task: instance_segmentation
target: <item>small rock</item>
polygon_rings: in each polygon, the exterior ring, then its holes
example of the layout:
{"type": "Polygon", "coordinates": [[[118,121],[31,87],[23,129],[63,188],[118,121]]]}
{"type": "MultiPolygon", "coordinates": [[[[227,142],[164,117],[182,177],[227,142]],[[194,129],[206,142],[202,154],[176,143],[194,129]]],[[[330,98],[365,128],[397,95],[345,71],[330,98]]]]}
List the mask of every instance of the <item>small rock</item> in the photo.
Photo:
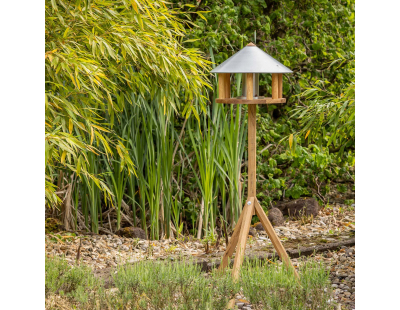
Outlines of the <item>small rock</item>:
{"type": "Polygon", "coordinates": [[[137,238],[147,240],[147,238],[146,234],[144,230],[138,227],[127,227],[117,230],[115,233],[116,235],[125,237],[130,238],[137,238]]]}
{"type": "Polygon", "coordinates": [[[261,231],[265,231],[264,228],[261,223],[257,223],[254,227],[256,230],[261,231]]]}
{"type": "Polygon", "coordinates": [[[238,302],[237,304],[236,302],[236,306],[239,308],[237,309],[242,309],[244,305],[244,303],[238,302]]]}
{"type": "Polygon", "coordinates": [[[256,229],[252,227],[250,227],[249,234],[250,235],[254,237],[256,237],[257,236],[256,229]]]}
{"type": "Polygon", "coordinates": [[[107,289],[106,292],[107,293],[111,295],[116,294],[120,291],[119,290],[118,288],[110,288],[112,289],[107,289]]]}
{"type": "Polygon", "coordinates": [[[353,250],[354,249],[350,248],[346,250],[346,255],[351,256],[353,254],[353,250]]]}
{"type": "Polygon", "coordinates": [[[284,218],[282,212],[277,208],[272,208],[268,213],[268,218],[273,226],[282,226],[284,223],[284,218]]]}
{"type": "Polygon", "coordinates": [[[301,198],[295,200],[277,205],[275,206],[278,208],[282,211],[283,215],[296,216],[294,217],[304,216],[302,215],[315,217],[318,215],[320,207],[319,206],[317,201],[313,198],[301,198]]]}

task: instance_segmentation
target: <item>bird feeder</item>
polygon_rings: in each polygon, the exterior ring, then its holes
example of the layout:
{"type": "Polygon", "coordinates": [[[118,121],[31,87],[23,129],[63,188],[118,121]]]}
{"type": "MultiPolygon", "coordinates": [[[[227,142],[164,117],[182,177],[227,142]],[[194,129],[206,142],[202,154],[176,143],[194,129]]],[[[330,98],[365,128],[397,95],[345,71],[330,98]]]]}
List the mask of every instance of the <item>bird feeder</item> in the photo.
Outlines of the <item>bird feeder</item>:
{"type": "Polygon", "coordinates": [[[219,268],[221,270],[227,267],[229,259],[237,247],[232,273],[233,279],[238,280],[240,267],[243,262],[246,243],[251,223],[252,216],[256,214],[269,237],[282,261],[293,270],[298,280],[298,275],[291,262],[284,248],[264,211],[256,197],[256,104],[281,104],[286,102],[286,99],[282,97],[282,78],[284,73],[292,73],[292,71],[260,49],[255,44],[251,43],[245,47],[210,72],[218,74],[218,87],[219,97],[215,103],[230,104],[244,104],[248,105],[248,176],[247,199],[235,228],[232,236],[228,244],[219,268]],[[262,97],[259,93],[259,74],[263,73],[272,74],[272,97],[262,97]],[[230,81],[230,73],[242,73],[242,96],[231,98],[230,81]]]}

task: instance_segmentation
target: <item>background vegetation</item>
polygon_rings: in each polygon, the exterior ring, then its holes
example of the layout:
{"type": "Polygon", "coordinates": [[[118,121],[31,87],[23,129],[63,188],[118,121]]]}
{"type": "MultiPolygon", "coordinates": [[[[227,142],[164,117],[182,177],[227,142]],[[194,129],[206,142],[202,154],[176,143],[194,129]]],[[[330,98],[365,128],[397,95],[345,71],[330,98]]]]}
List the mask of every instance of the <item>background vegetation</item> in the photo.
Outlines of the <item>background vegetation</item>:
{"type": "MultiPolygon", "coordinates": [[[[257,118],[258,134],[258,198],[266,210],[277,200],[312,196],[326,204],[333,188],[343,192],[353,188],[354,176],[354,111],[354,1],[303,0],[299,1],[175,1],[171,4],[161,1],[54,1],[46,1],[46,199],[49,216],[61,217],[66,228],[108,232],[127,225],[141,226],[153,238],[188,232],[197,236],[212,235],[223,220],[231,228],[237,220],[246,194],[246,107],[222,106],[214,102],[217,86],[216,77],[209,75],[209,71],[251,41],[295,72],[284,77],[284,96],[289,100],[285,106],[263,106],[258,108],[257,118]]],[[[270,94],[271,76],[265,74],[260,77],[260,93],[270,94]]],[[[232,95],[240,94],[240,76],[234,76],[232,95]]]]}

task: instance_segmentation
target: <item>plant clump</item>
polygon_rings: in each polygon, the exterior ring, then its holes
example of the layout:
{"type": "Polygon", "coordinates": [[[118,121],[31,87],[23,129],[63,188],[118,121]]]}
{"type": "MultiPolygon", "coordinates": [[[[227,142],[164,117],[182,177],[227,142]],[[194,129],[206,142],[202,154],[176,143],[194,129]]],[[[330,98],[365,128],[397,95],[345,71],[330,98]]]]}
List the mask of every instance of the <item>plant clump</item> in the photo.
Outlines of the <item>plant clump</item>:
{"type": "Polygon", "coordinates": [[[314,263],[306,263],[301,266],[300,271],[301,287],[295,278],[293,272],[276,261],[268,264],[261,260],[250,262],[246,261],[241,269],[241,274],[239,282],[232,281],[230,270],[221,273],[214,269],[209,274],[202,273],[199,266],[190,261],[178,261],[174,262],[158,261],[143,261],[132,264],[118,266],[112,274],[113,282],[111,287],[105,288],[103,280],[96,278],[90,268],[82,266],[70,266],[62,259],[46,258],[46,308],[57,307],[54,303],[60,302],[59,297],[69,306],[64,309],[91,309],[95,308],[136,309],[225,309],[228,302],[241,290],[250,301],[255,309],[335,309],[331,299],[331,291],[329,287],[329,273],[322,264],[314,263]]]}

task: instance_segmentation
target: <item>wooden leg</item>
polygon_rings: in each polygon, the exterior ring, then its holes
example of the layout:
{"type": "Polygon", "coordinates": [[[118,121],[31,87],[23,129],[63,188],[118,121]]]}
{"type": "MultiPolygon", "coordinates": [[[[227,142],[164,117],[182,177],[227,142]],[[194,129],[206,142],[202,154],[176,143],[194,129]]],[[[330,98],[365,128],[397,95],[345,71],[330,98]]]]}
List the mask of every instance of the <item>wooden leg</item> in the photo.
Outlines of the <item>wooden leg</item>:
{"type": "Polygon", "coordinates": [[[243,262],[245,251],[246,243],[248,236],[250,226],[255,204],[255,197],[251,197],[247,199],[247,200],[242,212],[244,213],[243,216],[242,223],[240,231],[236,255],[232,272],[233,279],[236,280],[239,278],[239,273],[241,265],[243,262]]]}
{"type": "Polygon", "coordinates": [[[244,210],[242,210],[241,214],[235,227],[234,231],[230,240],[227,246],[220,266],[219,265],[219,270],[221,271],[228,266],[229,260],[235,250],[236,246],[238,242],[238,239],[242,224],[243,214],[244,216],[244,210]]]}
{"type": "Polygon", "coordinates": [[[234,297],[233,299],[232,299],[229,301],[227,307],[226,305],[226,309],[234,309],[235,307],[235,301],[236,301],[234,297]]]}
{"type": "Polygon", "coordinates": [[[257,199],[255,201],[255,211],[261,223],[268,235],[282,261],[283,261],[288,268],[292,268],[294,271],[296,278],[299,279],[298,273],[297,272],[293,266],[283,246],[275,232],[272,225],[269,220],[264,211],[260,205],[257,199]]]}

